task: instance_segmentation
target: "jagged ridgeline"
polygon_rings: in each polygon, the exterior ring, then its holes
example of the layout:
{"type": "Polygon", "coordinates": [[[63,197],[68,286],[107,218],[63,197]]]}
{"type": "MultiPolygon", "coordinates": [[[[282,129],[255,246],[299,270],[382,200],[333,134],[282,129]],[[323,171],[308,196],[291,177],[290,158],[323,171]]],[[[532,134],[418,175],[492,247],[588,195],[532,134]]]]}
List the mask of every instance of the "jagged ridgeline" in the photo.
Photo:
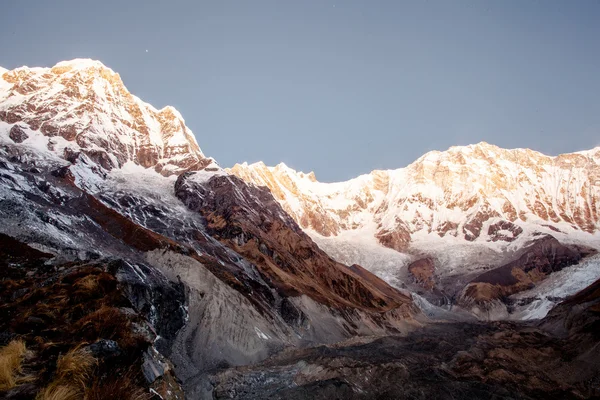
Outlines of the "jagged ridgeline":
{"type": "Polygon", "coordinates": [[[516,398],[580,398],[598,396],[597,257],[599,150],[550,158],[528,150],[505,150],[483,144],[427,154],[403,170],[373,172],[345,183],[321,184],[313,174],[300,174],[284,166],[237,165],[228,171],[203,154],[181,115],[171,107],[158,110],[129,93],[118,74],[95,60],[72,60],[49,67],[0,71],[0,397],[17,399],[378,398],[516,398]],[[544,320],[526,323],[506,321],[547,316],[544,320]],[[502,320],[495,324],[476,320],[502,320]]]}

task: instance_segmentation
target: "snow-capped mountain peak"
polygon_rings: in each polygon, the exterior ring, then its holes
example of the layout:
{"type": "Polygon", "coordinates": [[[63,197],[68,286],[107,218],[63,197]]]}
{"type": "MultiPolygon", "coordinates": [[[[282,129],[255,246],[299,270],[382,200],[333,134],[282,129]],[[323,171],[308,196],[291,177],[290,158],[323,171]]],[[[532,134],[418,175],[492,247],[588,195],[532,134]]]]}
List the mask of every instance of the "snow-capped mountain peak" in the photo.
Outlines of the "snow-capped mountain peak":
{"type": "Polygon", "coordinates": [[[338,235],[346,231],[368,230],[386,246],[405,251],[415,235],[432,233],[442,237],[449,235],[469,241],[500,242],[510,243],[533,224],[536,230],[552,232],[596,232],[600,226],[597,205],[600,201],[600,168],[594,151],[550,157],[528,149],[508,150],[482,142],[474,145],[452,147],[446,151],[434,151],[427,153],[405,168],[385,171],[375,171],[348,181],[327,184],[282,165],[268,167],[261,163],[236,165],[229,171],[250,182],[269,187],[283,206],[303,228],[325,237],[338,235]]]}
{"type": "Polygon", "coordinates": [[[130,93],[124,85],[119,75],[99,61],[83,59],[60,62],[51,68],[34,68],[22,67],[1,73],[0,86],[0,121],[41,132],[48,137],[61,137],[72,143],[73,151],[81,151],[108,170],[123,165],[129,161],[168,175],[191,169],[202,169],[208,162],[202,153],[192,132],[186,126],[181,114],[172,107],[168,106],[158,110],[130,93]]]}

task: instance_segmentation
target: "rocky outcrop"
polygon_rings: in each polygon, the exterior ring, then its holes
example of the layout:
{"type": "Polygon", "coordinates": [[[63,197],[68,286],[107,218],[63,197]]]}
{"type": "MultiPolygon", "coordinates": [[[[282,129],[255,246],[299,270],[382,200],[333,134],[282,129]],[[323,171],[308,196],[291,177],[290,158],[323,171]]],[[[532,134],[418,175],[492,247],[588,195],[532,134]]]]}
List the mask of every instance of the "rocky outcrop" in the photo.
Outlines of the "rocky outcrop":
{"type": "Polygon", "coordinates": [[[566,299],[550,311],[546,318],[538,323],[542,328],[560,336],[567,337],[577,335],[584,336],[588,344],[594,345],[600,341],[600,279],[599,279],[566,299]]]}
{"type": "Polygon", "coordinates": [[[459,304],[468,309],[473,309],[478,315],[484,310],[489,311],[490,307],[498,306],[500,301],[515,293],[529,289],[552,273],[577,263],[583,258],[596,253],[595,249],[572,245],[564,245],[550,235],[538,238],[521,251],[518,258],[502,266],[483,273],[471,281],[463,290],[459,299],[459,304]]]}
{"type": "Polygon", "coordinates": [[[488,235],[492,241],[499,241],[512,242],[523,232],[523,228],[508,221],[500,221],[490,225],[488,229],[488,235]]]}
{"type": "MultiPolygon", "coordinates": [[[[349,307],[381,312],[401,307],[409,317],[410,298],[379,283],[386,288],[384,292],[372,283],[376,278],[364,279],[349,268],[334,261],[321,250],[316,245],[282,209],[268,190],[246,184],[236,176],[216,176],[200,183],[194,181],[195,173],[187,173],[180,176],[175,185],[175,193],[189,208],[202,214],[206,220],[208,233],[253,262],[264,276],[283,294],[290,296],[306,295],[320,303],[336,307],[349,307]]],[[[362,270],[360,275],[371,275],[366,271],[362,270]]]]}
{"type": "Polygon", "coordinates": [[[435,267],[434,260],[429,258],[425,258],[412,262],[408,267],[408,271],[413,277],[417,284],[429,291],[433,290],[435,287],[435,267]]]}
{"type": "Polygon", "coordinates": [[[9,132],[9,137],[16,143],[21,143],[28,138],[28,135],[27,135],[22,127],[18,125],[13,125],[9,132]]]}

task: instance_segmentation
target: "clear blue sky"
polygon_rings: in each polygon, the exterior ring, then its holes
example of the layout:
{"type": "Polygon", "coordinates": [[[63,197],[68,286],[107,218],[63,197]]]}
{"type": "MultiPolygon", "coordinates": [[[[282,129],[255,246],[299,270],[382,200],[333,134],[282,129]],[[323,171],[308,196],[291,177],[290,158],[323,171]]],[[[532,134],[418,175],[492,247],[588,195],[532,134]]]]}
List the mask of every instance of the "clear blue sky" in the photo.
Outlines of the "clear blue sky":
{"type": "Polygon", "coordinates": [[[172,104],[182,113],[204,152],[216,158],[222,166],[262,160],[271,166],[282,161],[298,170],[314,170],[321,181],[343,180],[374,169],[403,167],[429,150],[486,141],[503,147],[529,147],[552,155],[600,146],[600,1],[503,0],[499,1],[454,0],[386,1],[301,0],[245,1],[98,1],[24,0],[4,2],[0,16],[0,65],[8,69],[23,65],[50,66],[61,60],[82,57],[98,59],[119,73],[131,92],[157,107],[172,104]]]}

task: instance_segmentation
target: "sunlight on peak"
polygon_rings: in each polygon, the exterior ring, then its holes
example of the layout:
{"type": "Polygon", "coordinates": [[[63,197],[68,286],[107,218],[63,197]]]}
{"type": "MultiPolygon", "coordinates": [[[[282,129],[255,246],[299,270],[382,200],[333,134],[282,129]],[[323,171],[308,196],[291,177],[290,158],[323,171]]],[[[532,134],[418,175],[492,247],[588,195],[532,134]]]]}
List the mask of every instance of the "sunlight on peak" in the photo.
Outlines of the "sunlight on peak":
{"type": "Polygon", "coordinates": [[[77,58],[72,60],[62,61],[56,64],[55,67],[61,67],[68,66],[80,69],[83,68],[104,68],[111,69],[107,67],[100,61],[87,58],[77,58]]]}

